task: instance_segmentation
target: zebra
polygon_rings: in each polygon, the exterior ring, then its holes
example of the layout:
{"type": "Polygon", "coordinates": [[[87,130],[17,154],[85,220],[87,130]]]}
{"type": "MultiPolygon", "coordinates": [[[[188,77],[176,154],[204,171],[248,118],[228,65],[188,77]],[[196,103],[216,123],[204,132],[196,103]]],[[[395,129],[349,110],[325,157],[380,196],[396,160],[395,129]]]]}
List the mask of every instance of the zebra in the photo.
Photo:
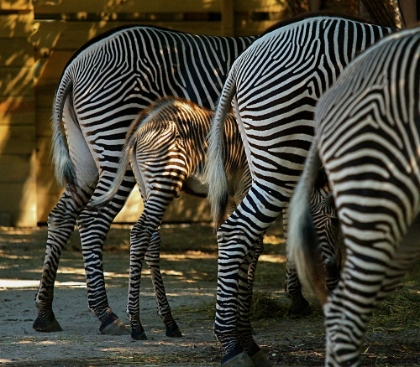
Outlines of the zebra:
{"type": "MultiPolygon", "coordinates": [[[[77,223],[80,232],[87,283],[88,305],[101,323],[99,330],[104,334],[128,334],[123,322],[116,316],[109,305],[105,287],[102,260],[102,248],[111,223],[124,204],[135,183],[132,171],[127,170],[118,192],[100,213],[86,206],[90,200],[106,192],[114,179],[128,127],[140,110],[144,109],[160,97],[172,95],[188,99],[203,107],[214,110],[229,69],[236,57],[252,43],[256,37],[224,37],[196,35],[148,26],[129,26],[110,31],[90,41],[75,53],[64,69],[54,98],[52,120],[52,149],[57,181],[65,187],[65,191],[48,216],[48,235],[42,275],[35,300],[39,312],[32,328],[38,331],[60,331],[61,327],[54,314],[52,305],[55,280],[61,253],[77,223]]],[[[175,325],[175,321],[169,317],[167,328],[175,325]]]]}
{"type": "Polygon", "coordinates": [[[411,243],[401,242],[411,224],[420,210],[420,114],[419,110],[420,92],[420,27],[390,35],[355,59],[346,69],[338,80],[320,100],[315,111],[316,124],[315,135],[304,170],[290,205],[289,254],[296,264],[299,275],[305,283],[311,284],[323,306],[326,323],[326,366],[358,366],[360,362],[360,353],[367,325],[378,304],[396,289],[406,271],[419,258],[420,248],[411,243]],[[317,253],[312,232],[312,221],[308,211],[308,197],[314,175],[322,162],[331,185],[347,254],[337,289],[329,295],[318,285],[317,267],[314,263],[317,253]]]}
{"type": "MultiPolygon", "coordinates": [[[[360,52],[394,30],[389,28],[347,18],[330,16],[319,16],[308,18],[273,31],[258,39],[240,55],[233,65],[226,80],[210,132],[207,170],[207,179],[209,186],[209,198],[216,215],[220,199],[224,197],[223,170],[219,169],[222,126],[227,112],[232,104],[245,149],[252,177],[252,186],[243,200],[218,231],[218,245],[219,249],[217,301],[215,323],[215,335],[224,348],[223,366],[240,366],[265,365],[250,361],[250,357],[260,352],[259,345],[253,340],[248,322],[241,319],[243,298],[247,296],[242,291],[245,271],[256,242],[282,211],[286,230],[288,203],[302,170],[314,133],[314,110],[316,102],[342,71],[360,52]]],[[[293,298],[291,313],[299,314],[307,311],[308,303],[301,293],[301,286],[292,262],[288,264],[286,290],[293,298]]],[[[340,256],[336,247],[331,243],[321,244],[323,251],[332,253],[332,258],[326,259],[325,270],[338,273],[340,256]]],[[[337,231],[332,229],[339,224],[331,215],[331,238],[337,237],[337,231]]]]}
{"type": "MultiPolygon", "coordinates": [[[[206,138],[214,112],[200,107],[196,104],[180,98],[164,97],[154,103],[146,109],[141,111],[128,130],[118,171],[110,189],[106,194],[93,200],[89,205],[95,207],[101,207],[111,200],[117,193],[130,163],[144,202],[144,209],[139,219],[132,229],[130,245],[130,272],[128,304],[128,312],[131,324],[131,335],[133,339],[147,339],[144,329],[140,322],[139,301],[139,293],[142,264],[147,249],[146,259],[152,269],[159,269],[159,254],[160,244],[159,227],[166,209],[175,198],[179,197],[182,191],[201,197],[207,197],[207,187],[203,179],[203,173],[207,147],[206,138]]],[[[228,176],[229,195],[236,204],[240,202],[251,185],[247,162],[241,139],[233,115],[229,114],[227,119],[224,131],[224,166],[228,176]]],[[[160,272],[156,272],[154,279],[155,287],[158,291],[156,295],[158,305],[165,305],[157,311],[171,332],[181,336],[180,330],[170,323],[172,319],[169,305],[166,299],[164,286],[160,272]]],[[[249,281],[253,281],[254,266],[249,281]]],[[[262,249],[256,252],[258,257],[262,249]]]]}

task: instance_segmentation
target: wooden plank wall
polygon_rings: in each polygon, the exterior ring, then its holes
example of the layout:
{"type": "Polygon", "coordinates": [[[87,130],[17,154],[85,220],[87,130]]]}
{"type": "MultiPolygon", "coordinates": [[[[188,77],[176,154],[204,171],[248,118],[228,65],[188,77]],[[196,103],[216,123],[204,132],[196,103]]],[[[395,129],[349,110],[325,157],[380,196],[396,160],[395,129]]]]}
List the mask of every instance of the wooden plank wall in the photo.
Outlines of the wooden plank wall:
{"type": "MultiPolygon", "coordinates": [[[[75,51],[90,39],[112,28],[127,24],[149,24],[191,33],[236,36],[257,34],[286,16],[286,9],[276,0],[188,0],[178,1],[156,0],[34,0],[32,6],[30,0],[0,0],[0,21],[10,24],[8,32],[6,27],[1,27],[0,36],[7,46],[10,56],[4,55],[1,50],[0,72],[5,75],[8,87],[0,86],[0,110],[2,114],[0,121],[0,159],[7,161],[4,167],[20,167],[18,172],[0,178],[0,192],[5,192],[6,199],[0,200],[0,214],[4,225],[30,226],[46,222],[49,213],[60,197],[63,189],[56,184],[50,161],[50,141],[51,137],[50,118],[54,92],[64,66],[75,51]],[[12,79],[20,87],[12,91],[13,86],[12,79]]],[[[166,222],[193,221],[210,221],[208,206],[205,200],[199,200],[185,195],[173,203],[164,218],[166,222]]],[[[128,203],[116,219],[117,222],[135,222],[143,208],[137,191],[131,195],[128,203]]]]}
{"type": "Polygon", "coordinates": [[[36,158],[35,141],[36,132],[35,119],[35,106],[33,72],[34,61],[32,44],[27,40],[32,31],[33,11],[29,0],[6,1],[0,0],[0,152],[0,226],[32,226],[37,220],[36,174],[35,167],[36,158]]]}

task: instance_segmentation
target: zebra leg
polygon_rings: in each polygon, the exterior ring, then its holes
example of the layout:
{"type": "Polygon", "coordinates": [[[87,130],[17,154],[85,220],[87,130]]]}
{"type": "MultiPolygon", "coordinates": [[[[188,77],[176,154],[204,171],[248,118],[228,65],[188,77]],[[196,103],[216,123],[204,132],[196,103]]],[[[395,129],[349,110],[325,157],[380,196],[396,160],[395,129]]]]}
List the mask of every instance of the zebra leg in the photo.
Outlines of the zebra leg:
{"type": "Polygon", "coordinates": [[[182,337],[182,334],[173,318],[168,300],[167,299],[166,293],[160,270],[160,246],[161,242],[159,232],[158,230],[153,233],[149,246],[145,255],[145,260],[150,269],[152,281],[154,286],[157,306],[157,312],[165,325],[166,329],[166,336],[171,337],[182,337]]]}
{"type": "MultiPolygon", "coordinates": [[[[297,318],[302,317],[311,313],[312,311],[311,307],[309,303],[304,297],[302,293],[302,287],[297,274],[296,269],[293,264],[292,265],[287,258],[286,267],[286,271],[285,292],[286,296],[291,299],[291,305],[289,309],[288,314],[290,318],[297,318]]],[[[288,209],[286,206],[283,210],[283,231],[287,246],[288,209]]]]}
{"type": "MultiPolygon", "coordinates": [[[[222,361],[222,366],[254,366],[252,359],[253,355],[248,356],[238,338],[238,309],[241,314],[245,315],[244,307],[249,308],[249,299],[248,278],[249,262],[256,245],[267,229],[276,219],[285,201],[273,191],[254,182],[246,197],[222,226],[218,229],[218,282],[215,327],[215,335],[224,348],[225,356],[222,361]]],[[[259,346],[254,341],[250,353],[259,353],[259,346]]],[[[250,326],[243,324],[240,328],[247,328],[249,337],[252,338],[250,326]]]]}
{"type": "Polygon", "coordinates": [[[250,312],[252,303],[253,287],[253,283],[257,264],[259,257],[263,251],[263,246],[262,235],[254,252],[250,250],[250,254],[240,269],[241,273],[238,279],[244,279],[247,275],[247,283],[239,285],[238,320],[238,339],[241,345],[249,356],[251,357],[254,367],[271,367],[272,365],[255,341],[253,337],[253,329],[252,331],[250,312]],[[251,262],[249,262],[249,258],[253,258],[251,262]]]}
{"type": "Polygon", "coordinates": [[[62,331],[61,327],[57,321],[52,309],[54,286],[61,253],[74,229],[78,215],[89,199],[93,191],[84,191],[79,189],[77,193],[71,193],[67,190],[64,192],[59,201],[49,215],[48,220],[48,234],[43,272],[35,299],[36,306],[38,310],[38,315],[33,324],[33,328],[37,331],[47,332],[62,331]]]}
{"type": "MultiPolygon", "coordinates": [[[[127,312],[130,318],[131,330],[131,337],[135,340],[143,340],[147,339],[145,332],[140,320],[140,286],[142,266],[146,251],[149,247],[152,236],[159,238],[158,229],[165,211],[167,205],[164,205],[164,209],[161,208],[161,203],[153,198],[149,198],[145,204],[144,210],[141,216],[132,229],[130,236],[130,265],[129,288],[127,312]]],[[[157,261],[159,261],[159,248],[154,253],[158,255],[157,261]]],[[[159,270],[159,278],[161,278],[159,270]]]]}
{"type": "MultiPolygon", "coordinates": [[[[125,325],[113,312],[109,305],[105,285],[102,256],[103,245],[112,222],[115,217],[121,209],[134,185],[134,179],[131,175],[127,174],[122,183],[119,191],[112,200],[99,210],[87,207],[81,214],[78,221],[78,225],[81,238],[81,243],[87,282],[87,286],[88,304],[89,308],[101,322],[99,330],[101,334],[118,335],[128,334],[129,333],[125,325]]],[[[103,192],[104,188],[99,190],[100,185],[98,183],[94,196],[99,195],[98,191],[103,192]]]]}

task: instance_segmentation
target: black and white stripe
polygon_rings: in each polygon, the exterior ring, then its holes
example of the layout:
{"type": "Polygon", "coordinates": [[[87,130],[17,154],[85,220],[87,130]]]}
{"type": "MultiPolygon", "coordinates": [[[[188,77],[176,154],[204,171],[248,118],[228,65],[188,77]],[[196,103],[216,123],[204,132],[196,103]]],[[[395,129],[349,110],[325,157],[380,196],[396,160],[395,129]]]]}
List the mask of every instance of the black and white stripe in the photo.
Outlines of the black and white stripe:
{"type": "Polygon", "coordinates": [[[360,362],[360,353],[367,324],[379,303],[397,287],[404,274],[420,255],[420,248],[402,240],[420,209],[420,35],[420,27],[389,36],[357,58],[343,73],[337,82],[320,100],[316,109],[316,134],[304,172],[295,192],[291,205],[291,226],[289,232],[289,255],[295,259],[300,277],[312,284],[324,306],[326,321],[326,366],[358,366],[360,362]],[[315,265],[314,242],[303,240],[312,237],[308,230],[313,224],[308,212],[308,199],[314,174],[322,163],[325,167],[332,189],[343,235],[347,255],[338,286],[328,298],[315,275],[318,269],[315,265]]]}
{"type": "MultiPolygon", "coordinates": [[[[241,291],[241,285],[249,255],[253,250],[256,242],[282,211],[286,227],[288,203],[302,170],[314,133],[314,122],[313,115],[316,102],[329,86],[333,84],[346,65],[359,53],[391,31],[390,29],[353,20],[335,17],[312,17],[268,33],[253,43],[234,63],[225,84],[210,135],[208,178],[212,205],[216,207],[224,194],[224,188],[218,185],[223,174],[220,169],[218,150],[224,118],[232,102],[234,111],[243,140],[253,182],[247,196],[218,231],[219,259],[219,271],[215,331],[224,348],[226,355],[223,362],[226,366],[235,365],[235,358],[243,358],[243,350],[252,357],[260,353],[260,349],[253,339],[248,327],[244,332],[239,329],[241,322],[238,309],[245,295],[241,291]]],[[[292,297],[292,315],[299,315],[307,309],[308,305],[301,292],[301,287],[292,263],[287,275],[286,290],[292,297]]],[[[336,252],[334,243],[330,243],[331,253],[336,252]]],[[[330,261],[336,262],[335,255],[330,261]]]]}
{"type": "MultiPolygon", "coordinates": [[[[159,261],[160,255],[160,243],[159,228],[163,216],[170,203],[184,191],[197,196],[207,196],[207,186],[203,180],[205,159],[207,151],[207,136],[214,113],[186,100],[171,98],[162,98],[142,112],[129,128],[120,163],[115,179],[108,193],[90,202],[90,206],[104,206],[118,191],[128,166],[130,164],[136,178],[144,203],[143,213],[131,231],[130,254],[130,273],[128,307],[132,330],[131,334],[134,339],[145,339],[146,335],[140,320],[139,300],[142,263],[145,259],[151,270],[152,279],[155,287],[158,311],[166,327],[166,335],[171,336],[182,336],[171,313],[160,271],[159,261]]],[[[236,206],[244,198],[251,184],[247,161],[240,136],[233,115],[229,115],[226,121],[224,132],[224,166],[228,179],[229,195],[236,206]]],[[[253,272],[249,276],[252,283],[253,272]]]]}
{"type": "Polygon", "coordinates": [[[135,183],[131,170],[127,171],[118,192],[104,210],[98,213],[87,207],[89,200],[106,192],[114,179],[128,127],[139,112],[161,97],[171,95],[188,99],[206,108],[214,109],[228,71],[236,58],[256,37],[232,38],[194,35],[151,27],[133,26],[112,31],[86,44],[70,61],[64,70],[55,96],[52,121],[54,162],[58,181],[66,186],[66,191],[48,217],[48,235],[44,268],[36,300],[39,315],[33,325],[36,330],[51,331],[60,329],[52,310],[54,284],[61,252],[77,222],[80,231],[87,281],[89,307],[102,323],[100,331],[104,333],[115,333],[124,332],[124,326],[113,313],[108,304],[102,266],[102,247],[111,223],[124,204],[135,183]]]}

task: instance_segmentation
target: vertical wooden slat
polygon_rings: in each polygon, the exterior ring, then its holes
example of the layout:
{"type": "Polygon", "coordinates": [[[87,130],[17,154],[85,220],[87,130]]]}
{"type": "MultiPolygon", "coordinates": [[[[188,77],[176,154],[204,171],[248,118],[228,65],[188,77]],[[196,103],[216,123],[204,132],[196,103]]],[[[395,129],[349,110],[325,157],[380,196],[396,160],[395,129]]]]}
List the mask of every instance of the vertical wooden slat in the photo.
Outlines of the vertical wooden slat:
{"type": "Polygon", "coordinates": [[[32,46],[28,38],[32,30],[33,15],[30,0],[7,1],[3,0],[0,3],[0,43],[4,46],[0,48],[0,225],[7,226],[29,227],[36,226],[37,222],[36,168],[35,115],[33,68],[34,62],[32,46]]]}
{"type": "Polygon", "coordinates": [[[399,3],[401,10],[405,23],[406,26],[411,26],[416,23],[419,19],[417,19],[417,15],[418,11],[417,7],[419,6],[416,0],[399,0],[399,3]]]}
{"type": "Polygon", "coordinates": [[[222,16],[222,35],[231,37],[235,35],[234,32],[234,0],[222,0],[222,8],[221,12],[222,16]]]}

